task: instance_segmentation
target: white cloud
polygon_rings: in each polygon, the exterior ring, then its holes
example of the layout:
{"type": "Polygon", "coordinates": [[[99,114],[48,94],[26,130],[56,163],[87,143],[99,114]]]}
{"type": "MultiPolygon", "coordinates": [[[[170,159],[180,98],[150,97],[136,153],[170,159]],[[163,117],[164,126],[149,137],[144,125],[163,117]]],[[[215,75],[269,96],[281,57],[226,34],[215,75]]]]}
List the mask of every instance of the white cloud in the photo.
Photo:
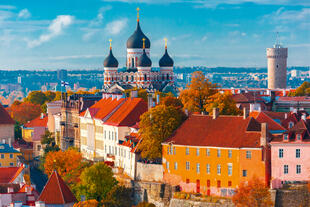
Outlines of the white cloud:
{"type": "Polygon", "coordinates": [[[73,23],[74,17],[70,15],[58,15],[57,18],[52,21],[48,28],[48,32],[46,34],[42,34],[38,39],[30,41],[28,41],[28,47],[32,48],[40,45],[45,42],[47,42],[54,38],[55,37],[60,35],[61,33],[62,35],[63,30],[73,23]]]}
{"type": "Polygon", "coordinates": [[[23,9],[18,13],[18,18],[22,18],[26,19],[30,17],[31,15],[31,14],[27,8],[23,9]]]}
{"type": "Polygon", "coordinates": [[[209,38],[208,37],[207,35],[204,35],[201,40],[202,41],[204,42],[205,41],[209,38]]]}
{"type": "Polygon", "coordinates": [[[0,9],[4,9],[9,10],[16,9],[16,7],[12,5],[0,5],[0,9]]]}
{"type": "Polygon", "coordinates": [[[122,30],[126,27],[128,20],[127,18],[123,18],[123,19],[116,20],[111,22],[107,24],[105,28],[106,32],[107,32],[113,35],[119,34],[122,30]]]}

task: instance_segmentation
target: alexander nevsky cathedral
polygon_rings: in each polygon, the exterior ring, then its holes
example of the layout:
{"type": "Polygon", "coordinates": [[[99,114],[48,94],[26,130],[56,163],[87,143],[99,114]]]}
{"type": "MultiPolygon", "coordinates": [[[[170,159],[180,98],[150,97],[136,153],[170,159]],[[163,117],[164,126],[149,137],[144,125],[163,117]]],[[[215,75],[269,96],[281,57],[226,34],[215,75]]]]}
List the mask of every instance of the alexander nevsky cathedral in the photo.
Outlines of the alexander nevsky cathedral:
{"type": "Polygon", "coordinates": [[[112,52],[111,39],[110,42],[110,48],[108,56],[104,59],[104,84],[103,89],[107,92],[116,92],[134,88],[142,88],[151,93],[157,91],[170,92],[175,93],[177,89],[174,84],[174,78],[173,71],[174,61],[169,55],[167,49],[167,41],[165,38],[165,48],[163,56],[159,59],[159,69],[155,68],[152,68],[152,62],[150,58],[150,49],[151,43],[148,37],[141,31],[139,16],[139,9],[138,7],[137,24],[136,29],[127,41],[127,50],[126,69],[122,70],[118,68],[118,60],[114,56],[112,52]]]}

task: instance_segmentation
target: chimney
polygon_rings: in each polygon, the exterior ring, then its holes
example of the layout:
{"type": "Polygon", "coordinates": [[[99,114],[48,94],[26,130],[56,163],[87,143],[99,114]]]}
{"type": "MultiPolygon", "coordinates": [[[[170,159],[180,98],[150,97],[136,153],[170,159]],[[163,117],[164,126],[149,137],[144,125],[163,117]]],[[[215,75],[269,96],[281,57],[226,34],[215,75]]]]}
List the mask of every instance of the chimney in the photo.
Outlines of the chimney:
{"type": "Polygon", "coordinates": [[[216,119],[219,115],[219,109],[217,108],[213,108],[213,119],[216,119]]]}
{"type": "Polygon", "coordinates": [[[289,118],[288,117],[287,113],[285,113],[285,119],[289,118]]]}
{"type": "Polygon", "coordinates": [[[137,90],[134,90],[129,93],[131,93],[130,96],[132,98],[137,98],[138,97],[138,93],[137,90]]]}
{"type": "Polygon", "coordinates": [[[267,123],[261,123],[261,132],[260,145],[262,146],[266,146],[267,144],[267,132],[268,128],[267,123]]]}
{"type": "Polygon", "coordinates": [[[9,137],[8,142],[9,146],[12,147],[12,139],[10,138],[9,137]]]}
{"type": "Polygon", "coordinates": [[[246,107],[244,107],[243,110],[243,119],[245,119],[249,116],[248,111],[246,107]]]}
{"type": "Polygon", "coordinates": [[[45,118],[44,117],[44,113],[41,113],[40,118],[41,119],[45,118]]]}

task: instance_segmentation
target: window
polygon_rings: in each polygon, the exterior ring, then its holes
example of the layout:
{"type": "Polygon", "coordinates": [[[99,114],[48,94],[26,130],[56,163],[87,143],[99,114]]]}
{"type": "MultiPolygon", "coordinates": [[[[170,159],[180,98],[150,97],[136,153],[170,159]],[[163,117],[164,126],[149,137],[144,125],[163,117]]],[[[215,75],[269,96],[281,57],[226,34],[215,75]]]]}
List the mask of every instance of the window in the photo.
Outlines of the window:
{"type": "Polygon", "coordinates": [[[246,151],[246,157],[247,159],[251,159],[251,151],[246,151]]]}
{"type": "Polygon", "coordinates": [[[189,149],[190,148],[186,147],[186,155],[189,155],[189,149]]]}
{"type": "Polygon", "coordinates": [[[169,162],[167,162],[166,165],[167,170],[169,170],[169,162]]]}
{"type": "Polygon", "coordinates": [[[221,150],[219,148],[217,151],[217,157],[221,157],[221,150]]]}
{"type": "Polygon", "coordinates": [[[231,187],[232,185],[232,181],[228,181],[228,187],[231,187]]]}
{"type": "Polygon", "coordinates": [[[109,154],[111,154],[111,146],[109,146],[109,154]]]}
{"type": "Polygon", "coordinates": [[[117,136],[117,132],[115,132],[115,139],[117,140],[118,139],[117,136]]]}
{"type": "Polygon", "coordinates": [[[106,140],[106,131],[104,131],[104,137],[106,140]]]}
{"type": "Polygon", "coordinates": [[[196,165],[196,172],[199,173],[200,173],[200,164],[198,162],[196,165]]]}
{"type": "Polygon", "coordinates": [[[210,149],[207,148],[206,151],[206,156],[210,156],[210,149]]]}
{"type": "Polygon", "coordinates": [[[109,141],[111,137],[111,135],[110,130],[109,132],[109,141]]]}
{"type": "Polygon", "coordinates": [[[177,162],[174,162],[174,170],[177,170],[178,169],[178,165],[177,162]]]}
{"type": "Polygon", "coordinates": [[[4,154],[1,154],[1,159],[4,159],[5,155],[4,157],[4,154]]]}
{"type": "Polygon", "coordinates": [[[296,158],[300,158],[300,149],[296,149],[296,158]]]}
{"type": "Polygon", "coordinates": [[[231,176],[232,174],[232,164],[228,164],[228,175],[231,176]]]}
{"type": "Polygon", "coordinates": [[[228,158],[232,158],[232,150],[228,150],[228,158]]]}
{"type": "Polygon", "coordinates": [[[288,165],[284,165],[284,174],[288,174],[288,165]]]}
{"type": "Polygon", "coordinates": [[[37,151],[40,151],[41,149],[41,145],[37,145],[37,151]]]}
{"type": "Polygon", "coordinates": [[[144,75],[144,79],[146,82],[147,78],[147,75],[145,73],[144,75]]]}
{"type": "Polygon", "coordinates": [[[221,165],[219,163],[217,166],[217,174],[219,174],[220,176],[221,172],[221,165]]]}
{"type": "Polygon", "coordinates": [[[288,134],[284,134],[283,136],[284,136],[283,138],[286,142],[288,139],[288,134]]]}
{"type": "Polygon", "coordinates": [[[289,122],[289,128],[291,128],[295,125],[294,124],[293,122],[289,122]]]}
{"type": "Polygon", "coordinates": [[[283,158],[283,149],[279,149],[279,158],[283,158]]]}
{"type": "Polygon", "coordinates": [[[301,140],[301,134],[297,134],[297,140],[301,140]]]}
{"type": "Polygon", "coordinates": [[[206,171],[209,175],[210,173],[210,164],[207,164],[206,167],[206,171]]]}
{"type": "Polygon", "coordinates": [[[173,147],[173,153],[175,156],[176,152],[176,147],[173,147]]]}
{"type": "Polygon", "coordinates": [[[247,177],[247,170],[243,170],[242,172],[242,176],[245,177],[247,177]]]}
{"type": "Polygon", "coordinates": [[[12,159],[13,158],[13,154],[11,154],[8,156],[12,159]]]}
{"type": "Polygon", "coordinates": [[[167,149],[167,153],[169,156],[170,152],[170,146],[168,146],[167,149]]]}
{"type": "Polygon", "coordinates": [[[207,180],[207,187],[210,187],[210,180],[207,180]]]}
{"type": "Polygon", "coordinates": [[[217,187],[220,188],[221,186],[221,181],[219,179],[217,182],[217,187]]]}
{"type": "Polygon", "coordinates": [[[10,162],[10,166],[13,166],[15,164],[11,163],[10,162]]]}
{"type": "Polygon", "coordinates": [[[199,148],[197,148],[196,151],[196,155],[199,156],[200,152],[199,148]]]}
{"type": "Polygon", "coordinates": [[[296,165],[296,174],[300,174],[301,172],[301,165],[296,165]]]}
{"type": "Polygon", "coordinates": [[[190,170],[190,162],[186,161],[186,170],[190,170]]]}
{"type": "Polygon", "coordinates": [[[186,179],[186,183],[188,184],[190,182],[189,179],[186,179]]]}

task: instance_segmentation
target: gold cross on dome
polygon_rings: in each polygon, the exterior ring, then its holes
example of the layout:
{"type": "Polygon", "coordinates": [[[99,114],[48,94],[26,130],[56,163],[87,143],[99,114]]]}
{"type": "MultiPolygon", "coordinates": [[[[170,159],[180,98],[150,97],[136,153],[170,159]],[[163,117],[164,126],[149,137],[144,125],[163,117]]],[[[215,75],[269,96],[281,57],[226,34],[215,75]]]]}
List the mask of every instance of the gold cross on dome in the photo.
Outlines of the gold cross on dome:
{"type": "Polygon", "coordinates": [[[138,6],[136,10],[137,10],[137,21],[139,21],[139,17],[140,17],[139,13],[140,9],[138,6]]]}
{"type": "Polygon", "coordinates": [[[110,44],[109,42],[110,46],[110,50],[112,47],[112,39],[109,39],[110,44]]]}
{"type": "Polygon", "coordinates": [[[167,50],[167,38],[164,38],[165,43],[165,47],[167,50]]]}

